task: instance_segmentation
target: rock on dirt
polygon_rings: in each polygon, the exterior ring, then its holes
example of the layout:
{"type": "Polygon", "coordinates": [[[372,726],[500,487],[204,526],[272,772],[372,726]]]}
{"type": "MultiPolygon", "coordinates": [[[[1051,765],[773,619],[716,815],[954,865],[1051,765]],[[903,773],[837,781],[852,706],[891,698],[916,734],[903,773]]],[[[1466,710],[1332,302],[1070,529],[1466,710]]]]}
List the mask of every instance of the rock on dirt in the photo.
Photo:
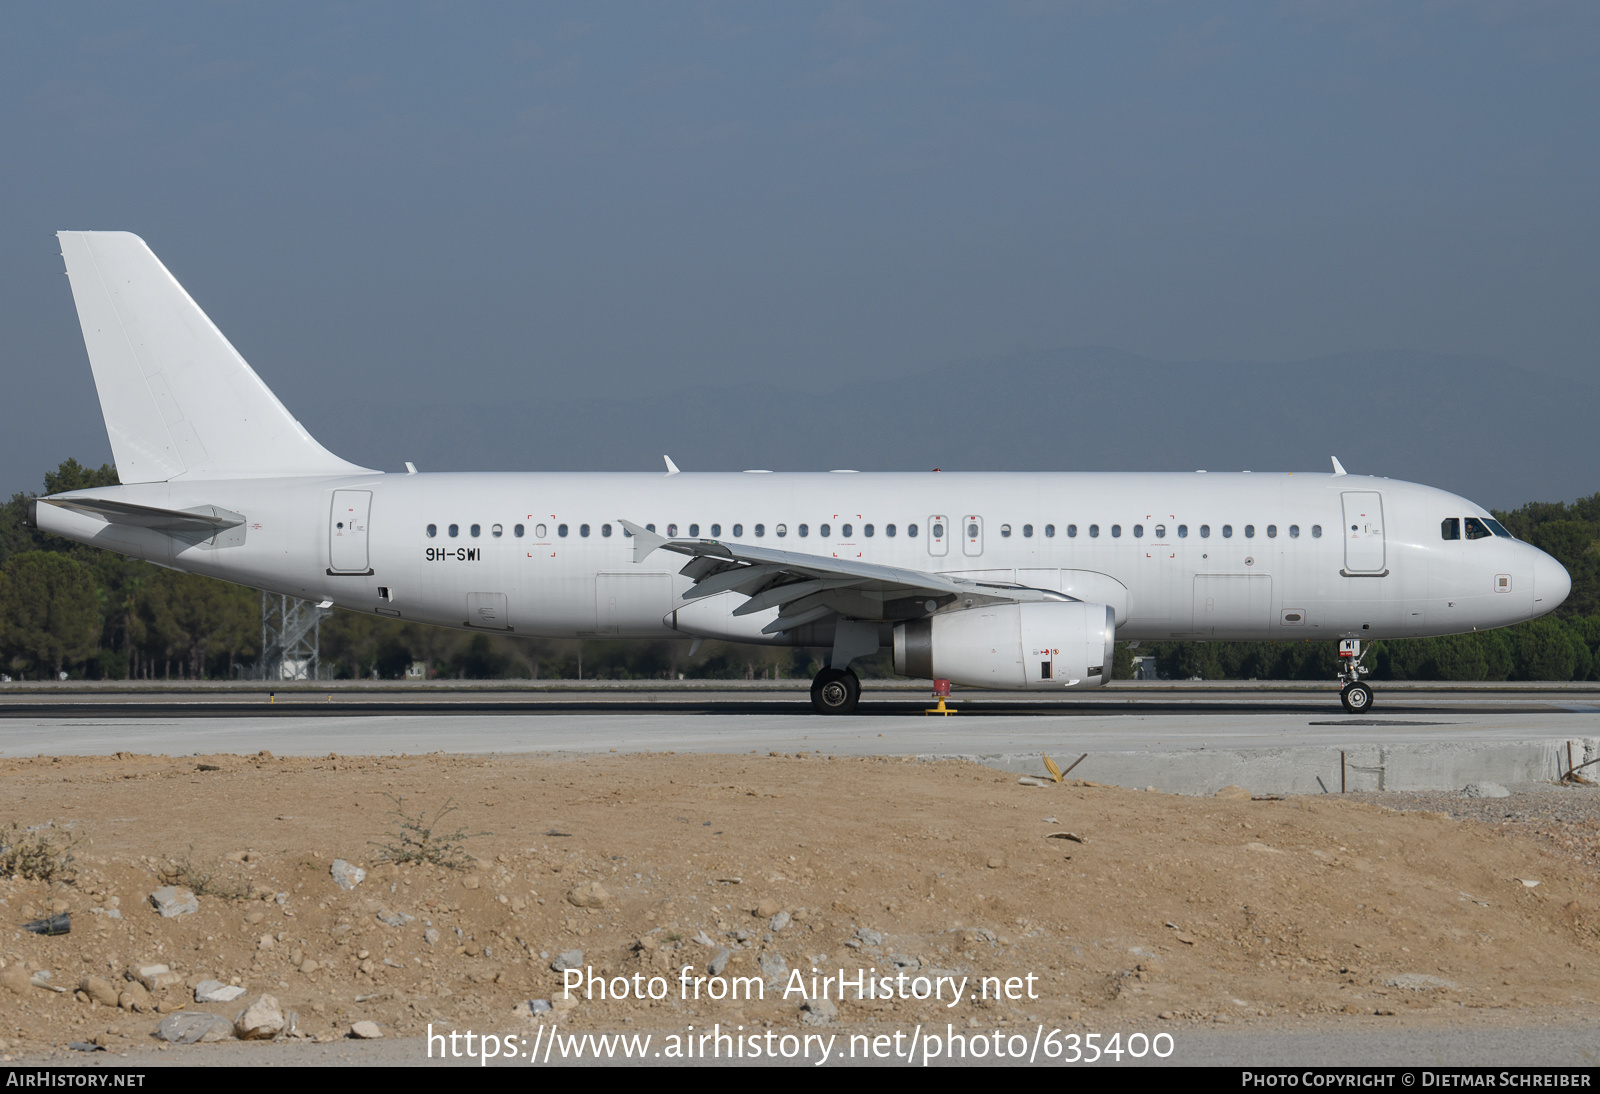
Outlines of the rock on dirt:
{"type": "Polygon", "coordinates": [[[566,900],[575,907],[601,909],[608,907],[613,899],[611,895],[598,881],[590,881],[576,886],[567,893],[566,900]]]}
{"type": "Polygon", "coordinates": [[[349,890],[353,889],[365,879],[366,873],[364,868],[354,865],[342,859],[335,859],[331,865],[330,872],[333,879],[342,889],[349,890]]]}
{"type": "Polygon", "coordinates": [[[269,994],[264,994],[255,1000],[236,1017],[233,1026],[238,1037],[243,1040],[271,1039],[283,1031],[286,1025],[286,1020],[277,999],[269,994]]]}
{"type": "Polygon", "coordinates": [[[170,885],[159,888],[150,894],[149,901],[162,917],[169,918],[199,912],[199,903],[197,897],[191,890],[170,885]]]}
{"type": "Polygon", "coordinates": [[[234,1027],[225,1019],[217,1015],[203,1012],[179,1012],[165,1016],[156,1028],[155,1035],[164,1041],[180,1044],[206,1043],[233,1039],[234,1027]]]}
{"type": "Polygon", "coordinates": [[[207,979],[198,984],[195,989],[195,1000],[199,1003],[221,1003],[230,1002],[245,994],[246,989],[236,985],[229,985],[214,979],[207,979]]]}

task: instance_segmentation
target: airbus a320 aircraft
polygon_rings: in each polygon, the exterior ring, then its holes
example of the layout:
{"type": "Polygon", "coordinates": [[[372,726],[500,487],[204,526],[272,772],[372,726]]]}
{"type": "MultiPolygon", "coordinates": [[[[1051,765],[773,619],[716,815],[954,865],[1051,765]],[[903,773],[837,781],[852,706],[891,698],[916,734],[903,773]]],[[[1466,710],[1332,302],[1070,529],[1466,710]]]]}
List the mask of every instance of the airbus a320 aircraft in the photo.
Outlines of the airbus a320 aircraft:
{"type": "Polygon", "coordinates": [[[1570,576],[1554,558],[1514,538],[1480,506],[1437,489],[1379,478],[1329,473],[679,473],[668,459],[666,473],[388,474],[351,464],[327,451],[296,421],[138,236],[124,232],[58,233],[121,485],[45,496],[29,506],[39,529],[162,565],[357,611],[451,627],[545,637],[703,638],[820,648],[825,657],[810,694],[819,713],[853,712],[861,689],[850,663],[892,645],[896,673],[988,688],[1052,692],[1098,686],[1110,678],[1114,639],[1343,639],[1342,704],[1354,713],[1371,707],[1360,643],[1497,628],[1549,613],[1570,593],[1570,576]]]}

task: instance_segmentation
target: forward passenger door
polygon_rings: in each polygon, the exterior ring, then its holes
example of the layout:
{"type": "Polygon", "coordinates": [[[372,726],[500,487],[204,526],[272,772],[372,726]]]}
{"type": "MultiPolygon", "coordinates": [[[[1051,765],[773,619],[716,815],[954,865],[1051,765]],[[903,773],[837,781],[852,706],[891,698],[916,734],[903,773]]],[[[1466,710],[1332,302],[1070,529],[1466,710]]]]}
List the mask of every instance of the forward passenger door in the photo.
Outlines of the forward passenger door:
{"type": "Polygon", "coordinates": [[[1346,573],[1378,575],[1386,573],[1384,525],[1381,494],[1377,492],[1352,492],[1342,493],[1344,523],[1345,567],[1346,573]]]}

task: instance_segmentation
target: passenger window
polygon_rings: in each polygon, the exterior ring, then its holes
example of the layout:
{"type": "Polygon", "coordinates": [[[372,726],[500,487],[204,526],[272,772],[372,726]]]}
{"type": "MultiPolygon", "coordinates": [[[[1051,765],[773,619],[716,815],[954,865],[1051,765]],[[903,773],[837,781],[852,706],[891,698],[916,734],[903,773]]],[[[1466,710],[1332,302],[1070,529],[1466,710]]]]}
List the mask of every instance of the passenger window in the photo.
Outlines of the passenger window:
{"type": "Polygon", "coordinates": [[[1244,533],[1246,538],[1254,538],[1255,534],[1255,527],[1252,523],[1245,526],[1244,533]]]}
{"type": "Polygon", "coordinates": [[[1120,538],[1122,532],[1122,528],[1120,524],[1113,524],[1111,527],[1111,534],[1113,538],[1120,538]]]}
{"type": "Polygon", "coordinates": [[[758,538],[764,537],[765,531],[765,525],[759,523],[754,526],[754,535],[758,538]]]}
{"type": "Polygon", "coordinates": [[[564,538],[568,536],[569,529],[567,524],[563,523],[563,524],[558,525],[557,531],[558,537],[564,538]]]}
{"type": "Polygon", "coordinates": [[[547,526],[541,523],[534,528],[535,537],[540,540],[544,540],[547,536],[547,526]]]}
{"type": "Polygon", "coordinates": [[[654,533],[656,530],[656,525],[652,523],[649,523],[645,526],[647,531],[654,533]]]}
{"type": "Polygon", "coordinates": [[[1135,538],[1142,538],[1144,533],[1144,528],[1142,524],[1136,524],[1133,529],[1133,534],[1135,538]]]}
{"type": "Polygon", "coordinates": [[[1056,531],[1055,525],[1051,524],[1046,524],[1044,531],[1045,538],[1054,538],[1056,531]]]}
{"type": "Polygon", "coordinates": [[[494,524],[491,529],[491,536],[495,538],[499,538],[503,536],[503,526],[499,524],[494,524]]]}
{"type": "Polygon", "coordinates": [[[966,534],[969,539],[977,539],[979,534],[979,529],[976,523],[968,523],[966,534]]]}
{"type": "Polygon", "coordinates": [[[1474,540],[1492,537],[1493,533],[1477,518],[1468,516],[1465,520],[1465,537],[1469,540],[1474,540]]]}
{"type": "Polygon", "coordinates": [[[885,535],[892,538],[896,536],[896,525],[892,523],[885,526],[885,535]]]}
{"type": "Polygon", "coordinates": [[[787,525],[780,523],[775,528],[775,534],[779,537],[786,537],[787,533],[787,525]]]}
{"type": "Polygon", "coordinates": [[[1068,538],[1076,538],[1078,534],[1078,526],[1075,524],[1069,524],[1067,527],[1067,534],[1068,538]]]}
{"type": "Polygon", "coordinates": [[[1031,538],[1035,532],[1032,524],[1025,524],[1023,527],[1023,534],[1024,538],[1031,538]]]}
{"type": "Polygon", "coordinates": [[[666,530],[666,536],[669,538],[677,538],[678,530],[676,523],[668,523],[666,530]]]}
{"type": "Polygon", "coordinates": [[[690,523],[688,533],[690,538],[699,538],[699,527],[698,523],[690,523]]]}
{"type": "Polygon", "coordinates": [[[606,523],[601,525],[601,535],[604,537],[610,537],[612,534],[612,524],[606,523]]]}
{"type": "Polygon", "coordinates": [[[851,538],[852,532],[852,525],[846,524],[841,527],[841,537],[845,539],[851,538]]]}
{"type": "Polygon", "coordinates": [[[1201,538],[1209,538],[1211,531],[1209,524],[1203,524],[1200,526],[1199,533],[1201,538]]]}
{"type": "Polygon", "coordinates": [[[1185,524],[1180,524],[1177,528],[1177,534],[1178,538],[1187,538],[1188,534],[1188,526],[1185,524]]]}
{"type": "Polygon", "coordinates": [[[1278,530],[1276,525],[1269,525],[1266,530],[1268,538],[1277,538],[1278,530]]]}
{"type": "Polygon", "coordinates": [[[1460,523],[1459,518],[1450,517],[1443,520],[1441,524],[1441,539],[1448,541],[1460,540],[1460,523]]]}
{"type": "Polygon", "coordinates": [[[732,526],[732,535],[737,538],[742,537],[743,535],[743,528],[742,524],[737,523],[732,526]]]}
{"type": "Polygon", "coordinates": [[[914,523],[907,526],[907,536],[914,539],[919,533],[919,526],[914,523]]]}
{"type": "Polygon", "coordinates": [[[1222,526],[1221,531],[1223,538],[1231,538],[1233,534],[1233,526],[1226,524],[1222,526]]]}
{"type": "Polygon", "coordinates": [[[937,538],[941,538],[945,535],[945,530],[942,522],[935,522],[931,529],[931,534],[937,538]]]}
{"type": "Polygon", "coordinates": [[[470,535],[474,538],[480,537],[481,531],[481,526],[475,523],[470,526],[470,535]]]}
{"type": "MultiPolygon", "coordinates": [[[[1002,538],[1009,538],[1012,533],[1012,527],[1008,524],[1002,524],[1000,530],[1002,538]]],[[[975,535],[975,532],[969,530],[969,535],[975,535]]]]}
{"type": "Polygon", "coordinates": [[[451,524],[448,528],[448,535],[452,538],[459,536],[459,525],[455,524],[451,524]]]}
{"type": "Polygon", "coordinates": [[[1154,535],[1158,540],[1166,538],[1166,529],[1164,525],[1158,525],[1154,528],[1154,535]]]}
{"type": "Polygon", "coordinates": [[[1312,538],[1321,538],[1322,534],[1322,527],[1319,523],[1318,525],[1313,525],[1311,531],[1312,538]]]}
{"type": "Polygon", "coordinates": [[[1090,538],[1097,538],[1101,532],[1098,524],[1091,524],[1088,529],[1090,538]]]}
{"type": "Polygon", "coordinates": [[[711,538],[719,538],[721,534],[721,527],[719,523],[713,523],[710,527],[710,534],[711,538]]]}
{"type": "Polygon", "coordinates": [[[525,533],[524,525],[519,523],[514,526],[513,533],[515,538],[523,538],[525,533]]]}
{"type": "Polygon", "coordinates": [[[1300,528],[1297,524],[1289,526],[1289,538],[1298,538],[1300,534],[1300,528]]]}
{"type": "Polygon", "coordinates": [[[863,529],[865,535],[868,539],[874,536],[874,525],[870,524],[866,524],[863,529]]]}
{"type": "Polygon", "coordinates": [[[808,524],[802,523],[797,526],[797,533],[799,537],[804,538],[809,535],[809,528],[808,524]]]}
{"type": "MultiPolygon", "coordinates": [[[[823,524],[819,526],[819,536],[826,538],[830,536],[831,533],[830,524],[823,524]]],[[[801,534],[806,535],[805,527],[802,525],[801,534]]]]}
{"type": "Polygon", "coordinates": [[[587,523],[580,525],[579,533],[581,537],[588,537],[590,534],[590,527],[587,523]]]}
{"type": "Polygon", "coordinates": [[[437,535],[437,526],[434,524],[429,524],[426,528],[426,534],[428,538],[435,538],[437,535]]]}

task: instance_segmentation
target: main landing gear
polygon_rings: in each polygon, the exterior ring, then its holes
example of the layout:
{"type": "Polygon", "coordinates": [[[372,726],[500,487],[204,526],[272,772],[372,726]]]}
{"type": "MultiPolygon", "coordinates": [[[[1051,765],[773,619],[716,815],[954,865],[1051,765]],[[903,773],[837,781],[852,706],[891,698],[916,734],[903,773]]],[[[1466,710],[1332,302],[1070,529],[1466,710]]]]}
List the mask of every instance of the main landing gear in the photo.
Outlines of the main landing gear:
{"type": "Polygon", "coordinates": [[[1342,639],[1339,654],[1341,664],[1339,678],[1342,684],[1341,701],[1346,711],[1353,714],[1366,713],[1372,706],[1374,699],[1372,687],[1361,681],[1360,676],[1369,670],[1361,664],[1363,653],[1360,641],[1355,639],[1342,639]]]}
{"type": "Polygon", "coordinates": [[[819,714],[850,714],[854,712],[860,700],[861,683],[855,673],[849,669],[839,670],[824,667],[813,680],[810,692],[812,705],[819,714]]]}

